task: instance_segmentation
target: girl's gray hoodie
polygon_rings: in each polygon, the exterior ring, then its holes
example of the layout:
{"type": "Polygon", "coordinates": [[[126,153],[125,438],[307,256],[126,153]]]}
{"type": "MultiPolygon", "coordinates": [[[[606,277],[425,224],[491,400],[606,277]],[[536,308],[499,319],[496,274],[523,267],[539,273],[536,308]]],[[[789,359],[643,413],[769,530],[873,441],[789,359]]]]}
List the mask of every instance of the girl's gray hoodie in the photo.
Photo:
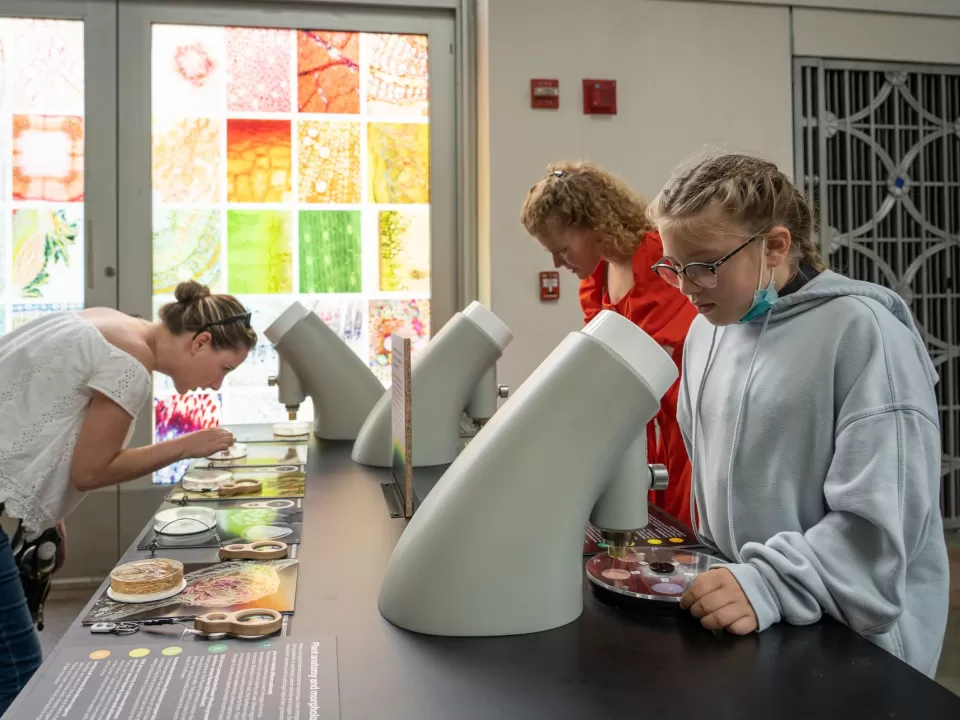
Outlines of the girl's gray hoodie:
{"type": "Polygon", "coordinates": [[[939,377],[908,307],[898,295],[880,286],[852,280],[827,270],[792,294],[778,300],[770,313],[756,321],[716,329],[700,316],[693,322],[685,346],[678,417],[693,466],[693,499],[700,516],[700,536],[733,561],[729,566],[756,611],[761,631],[781,620],[798,625],[815,623],[824,611],[929,676],[935,674],[945,632],[949,591],[948,562],[939,505],[942,470],[938,404],[933,390],[939,377]]]}

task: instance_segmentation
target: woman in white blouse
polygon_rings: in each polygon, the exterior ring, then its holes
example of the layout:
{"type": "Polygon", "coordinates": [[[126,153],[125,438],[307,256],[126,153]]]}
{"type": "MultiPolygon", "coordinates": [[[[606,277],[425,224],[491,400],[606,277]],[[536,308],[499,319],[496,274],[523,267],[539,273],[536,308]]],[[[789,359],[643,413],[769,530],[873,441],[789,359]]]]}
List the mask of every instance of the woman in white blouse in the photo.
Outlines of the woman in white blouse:
{"type": "MultiPolygon", "coordinates": [[[[232,446],[234,437],[220,428],[204,430],[146,447],[127,449],[137,415],[152,394],[152,371],[168,375],[179,393],[202,388],[219,389],[227,373],[241,364],[258,340],[250,325],[250,315],[232,295],[212,295],[207,287],[190,280],[176,287],[176,301],[161,308],[159,322],[151,323],[111,309],[93,308],[78,312],[51,313],[0,338],[0,505],[7,516],[20,519],[26,531],[38,532],[57,525],[78,504],[84,492],[133,480],[183,459],[205,457],[232,446]]],[[[0,528],[0,716],[39,665],[42,656],[7,535],[0,528]]]]}

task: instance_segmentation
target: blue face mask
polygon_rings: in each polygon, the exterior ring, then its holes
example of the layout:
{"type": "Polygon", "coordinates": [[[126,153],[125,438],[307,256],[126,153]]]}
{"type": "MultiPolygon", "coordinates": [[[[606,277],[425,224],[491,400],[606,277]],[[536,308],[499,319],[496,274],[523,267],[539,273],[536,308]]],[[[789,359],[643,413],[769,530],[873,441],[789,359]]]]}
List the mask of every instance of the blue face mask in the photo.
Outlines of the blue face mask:
{"type": "Polygon", "coordinates": [[[763,267],[762,258],[765,253],[765,240],[763,246],[763,252],[761,256],[761,261],[760,276],[758,280],[758,288],[754,295],[754,299],[748,311],[738,322],[743,323],[749,322],[764,316],[775,304],[779,297],[774,282],[774,274],[772,269],[769,283],[766,288],[762,288],[763,267]]]}

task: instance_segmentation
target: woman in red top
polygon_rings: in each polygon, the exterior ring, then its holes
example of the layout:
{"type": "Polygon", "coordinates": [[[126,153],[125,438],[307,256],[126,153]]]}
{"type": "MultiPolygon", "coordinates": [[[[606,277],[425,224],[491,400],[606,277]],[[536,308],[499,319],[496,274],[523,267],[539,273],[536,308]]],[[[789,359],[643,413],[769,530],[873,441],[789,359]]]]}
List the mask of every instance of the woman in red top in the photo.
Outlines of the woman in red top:
{"type": "MultiPolygon", "coordinates": [[[[696,308],[675,288],[660,281],[651,268],[663,255],[660,237],[646,217],[646,203],[614,175],[589,163],[556,163],[530,191],[522,209],[521,220],[525,228],[553,256],[554,266],[570,269],[581,279],[580,299],[585,321],[589,321],[603,309],[612,310],[631,320],[661,345],[681,369],[684,338],[696,314],[696,308]]],[[[667,491],[654,493],[652,498],[657,505],[685,523],[690,524],[690,464],[676,418],[679,379],[662,398],[660,411],[647,428],[649,462],[667,465],[670,481],[667,491]]]]}

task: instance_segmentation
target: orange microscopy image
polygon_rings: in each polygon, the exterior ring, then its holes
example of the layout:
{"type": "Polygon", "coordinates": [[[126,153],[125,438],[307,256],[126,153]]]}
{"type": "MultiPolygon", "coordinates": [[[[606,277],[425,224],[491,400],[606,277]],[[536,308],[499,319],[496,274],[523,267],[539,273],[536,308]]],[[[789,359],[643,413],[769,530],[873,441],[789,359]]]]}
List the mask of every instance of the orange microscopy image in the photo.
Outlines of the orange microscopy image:
{"type": "Polygon", "coordinates": [[[167,203],[213,203],[220,202],[222,166],[221,149],[222,129],[221,122],[206,118],[173,119],[169,118],[154,118],[152,130],[152,155],[153,189],[156,200],[167,203]]]}
{"type": "Polygon", "coordinates": [[[360,123],[349,122],[300,121],[298,125],[298,148],[299,198],[303,203],[361,203],[360,176],[360,123]]]}
{"type": "Polygon", "coordinates": [[[429,111],[428,40],[426,36],[416,35],[375,34],[370,36],[370,50],[369,79],[366,92],[367,101],[366,110],[367,115],[409,115],[426,117],[429,111]]]}
{"type": "Polygon", "coordinates": [[[228,28],[226,38],[229,71],[227,85],[227,102],[229,111],[292,112],[291,65],[294,31],[257,28],[228,28]]]}
{"type": "Polygon", "coordinates": [[[288,120],[248,120],[232,119],[227,121],[227,201],[242,203],[283,203],[292,200],[292,187],[291,126],[288,120]]]}
{"type": "Polygon", "coordinates": [[[298,108],[300,112],[352,114],[359,114],[359,33],[317,31],[297,31],[298,108]]]}
{"type": "Polygon", "coordinates": [[[70,116],[16,115],[13,119],[13,199],[18,200],[36,200],[54,202],[78,202],[84,199],[84,163],[83,118],[70,116]]]}

